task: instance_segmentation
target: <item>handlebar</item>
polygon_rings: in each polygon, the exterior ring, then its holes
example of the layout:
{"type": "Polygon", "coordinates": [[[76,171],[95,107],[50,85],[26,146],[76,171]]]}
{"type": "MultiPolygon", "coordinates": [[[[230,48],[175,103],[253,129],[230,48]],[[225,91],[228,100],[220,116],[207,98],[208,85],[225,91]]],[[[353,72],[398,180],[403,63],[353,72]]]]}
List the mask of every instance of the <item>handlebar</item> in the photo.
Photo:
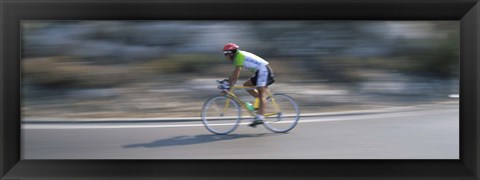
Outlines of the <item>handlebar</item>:
{"type": "Polygon", "coordinates": [[[231,88],[235,88],[248,89],[246,90],[251,89],[256,89],[256,86],[231,86],[231,85],[228,81],[228,79],[223,79],[225,80],[216,80],[218,84],[219,84],[217,88],[222,90],[223,91],[227,92],[230,91],[231,88]]]}
{"type": "Polygon", "coordinates": [[[229,84],[228,79],[223,79],[225,80],[217,80],[218,85],[219,83],[218,89],[225,90],[223,91],[228,90],[232,87],[230,87],[230,82],[229,84]]]}

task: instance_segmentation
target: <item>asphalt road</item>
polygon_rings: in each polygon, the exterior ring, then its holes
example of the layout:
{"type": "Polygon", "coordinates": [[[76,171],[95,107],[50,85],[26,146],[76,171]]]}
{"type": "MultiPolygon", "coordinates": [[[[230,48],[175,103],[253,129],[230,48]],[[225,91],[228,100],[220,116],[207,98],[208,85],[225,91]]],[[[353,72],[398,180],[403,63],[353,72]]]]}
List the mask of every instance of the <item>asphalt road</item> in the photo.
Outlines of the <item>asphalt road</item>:
{"type": "Polygon", "coordinates": [[[122,122],[110,123],[106,122],[98,123],[64,123],[22,124],[22,158],[27,159],[459,159],[459,104],[441,104],[429,106],[410,108],[406,110],[359,114],[341,114],[306,117],[302,117],[299,124],[290,133],[284,134],[271,133],[262,126],[251,128],[246,125],[242,125],[230,135],[213,135],[203,127],[200,121],[186,122],[146,122],[138,123],[122,122]]]}

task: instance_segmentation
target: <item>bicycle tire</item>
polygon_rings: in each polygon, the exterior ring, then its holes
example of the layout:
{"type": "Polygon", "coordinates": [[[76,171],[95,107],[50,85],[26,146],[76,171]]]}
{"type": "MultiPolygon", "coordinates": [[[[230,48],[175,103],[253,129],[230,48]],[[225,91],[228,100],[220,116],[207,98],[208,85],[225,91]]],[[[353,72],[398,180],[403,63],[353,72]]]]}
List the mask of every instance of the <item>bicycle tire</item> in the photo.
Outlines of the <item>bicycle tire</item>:
{"type": "Polygon", "coordinates": [[[201,114],[202,122],[208,131],[218,135],[224,135],[228,134],[232,132],[239,126],[241,119],[241,107],[236,101],[231,98],[224,96],[216,96],[207,100],[203,106],[201,114]],[[212,107],[215,111],[209,111],[212,107]]]}
{"type": "Polygon", "coordinates": [[[265,110],[266,114],[274,114],[272,115],[266,116],[264,122],[264,126],[269,130],[276,133],[285,133],[291,130],[297,125],[300,118],[300,110],[297,104],[293,98],[285,94],[272,94],[273,98],[280,107],[281,111],[277,112],[273,106],[271,98],[267,98],[267,109],[265,110]]]}

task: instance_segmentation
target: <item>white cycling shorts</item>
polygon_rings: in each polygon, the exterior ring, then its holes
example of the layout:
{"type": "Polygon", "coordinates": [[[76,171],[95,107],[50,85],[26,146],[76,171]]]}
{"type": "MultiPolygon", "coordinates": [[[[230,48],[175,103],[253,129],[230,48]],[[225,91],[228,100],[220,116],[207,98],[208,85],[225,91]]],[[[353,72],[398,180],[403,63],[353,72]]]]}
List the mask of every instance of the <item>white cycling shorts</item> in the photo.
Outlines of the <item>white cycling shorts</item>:
{"type": "Polygon", "coordinates": [[[256,84],[257,87],[265,87],[267,85],[268,75],[269,77],[269,72],[267,66],[262,66],[262,67],[258,69],[258,72],[256,84]]]}

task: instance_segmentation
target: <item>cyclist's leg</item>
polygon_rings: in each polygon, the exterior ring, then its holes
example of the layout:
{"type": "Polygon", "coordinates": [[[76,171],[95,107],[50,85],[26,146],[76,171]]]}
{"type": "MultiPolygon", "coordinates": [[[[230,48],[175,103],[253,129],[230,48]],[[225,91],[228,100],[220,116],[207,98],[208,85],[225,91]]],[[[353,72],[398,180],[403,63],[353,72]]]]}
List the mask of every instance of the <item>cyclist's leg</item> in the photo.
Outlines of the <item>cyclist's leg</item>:
{"type": "Polygon", "coordinates": [[[260,86],[262,87],[257,86],[256,90],[257,90],[259,98],[259,105],[254,121],[250,124],[248,125],[251,127],[256,127],[256,125],[263,124],[264,118],[265,120],[264,114],[265,116],[266,98],[265,94],[267,86],[260,86]]]}
{"type": "Polygon", "coordinates": [[[266,105],[267,99],[266,101],[267,96],[266,94],[268,87],[264,86],[260,87],[257,87],[258,92],[259,96],[260,104],[259,102],[259,107],[257,113],[257,115],[264,116],[265,112],[266,105]]]}
{"type": "Polygon", "coordinates": [[[268,74],[269,74],[266,65],[265,67],[258,70],[255,76],[251,78],[251,82],[256,85],[256,89],[258,94],[257,96],[260,100],[259,101],[259,106],[255,119],[249,126],[254,127],[259,124],[263,124],[264,117],[265,113],[266,101],[266,96],[265,94],[267,86],[268,74]]]}
{"type": "MultiPolygon", "coordinates": [[[[258,91],[255,89],[250,89],[246,90],[246,91],[255,98],[258,98],[258,91]]],[[[249,80],[245,81],[243,85],[246,86],[255,86],[255,85],[252,81],[251,79],[247,79],[249,80]]]]}
{"type": "Polygon", "coordinates": [[[258,94],[258,96],[260,100],[259,108],[256,114],[261,116],[259,117],[263,117],[265,113],[266,103],[266,96],[267,86],[269,74],[268,68],[265,65],[265,67],[258,70],[258,75],[256,83],[258,94]]]}

